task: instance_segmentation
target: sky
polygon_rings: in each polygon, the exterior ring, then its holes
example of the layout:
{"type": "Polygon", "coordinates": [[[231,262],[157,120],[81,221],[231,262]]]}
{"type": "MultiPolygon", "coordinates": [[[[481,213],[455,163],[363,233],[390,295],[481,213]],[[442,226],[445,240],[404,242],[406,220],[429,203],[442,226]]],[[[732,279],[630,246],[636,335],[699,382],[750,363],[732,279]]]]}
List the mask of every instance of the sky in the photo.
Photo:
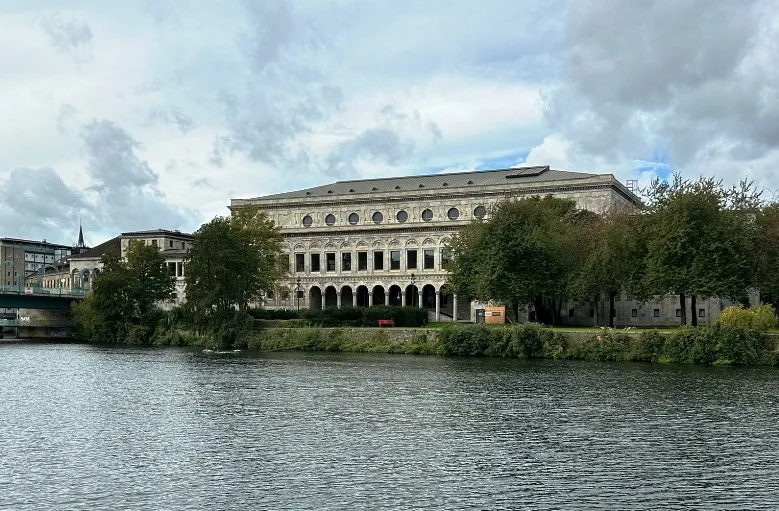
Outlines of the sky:
{"type": "Polygon", "coordinates": [[[118,3],[93,0],[0,0],[0,235],[72,244],[82,223],[87,244],[95,245],[125,231],[163,228],[193,231],[216,215],[227,215],[230,198],[247,198],[319,185],[337,180],[536,165],[565,170],[604,173],[643,184],[677,171],[686,177],[713,176],[729,184],[748,178],[767,191],[765,197],[779,196],[779,0],[375,0],[124,0],[118,3]]]}

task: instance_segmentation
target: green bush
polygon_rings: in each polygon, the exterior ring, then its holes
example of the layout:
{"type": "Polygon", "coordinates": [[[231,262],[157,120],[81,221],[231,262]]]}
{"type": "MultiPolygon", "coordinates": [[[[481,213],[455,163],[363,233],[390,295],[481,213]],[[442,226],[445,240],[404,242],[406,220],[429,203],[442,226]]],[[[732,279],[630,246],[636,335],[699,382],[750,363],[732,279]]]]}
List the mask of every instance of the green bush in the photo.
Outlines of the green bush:
{"type": "Polygon", "coordinates": [[[305,319],[254,319],[253,323],[254,329],[277,328],[303,328],[309,326],[309,321],[305,319]]]}
{"type": "Polygon", "coordinates": [[[441,344],[441,353],[447,355],[504,357],[519,358],[540,358],[548,355],[552,358],[561,358],[565,350],[566,344],[565,338],[561,334],[535,324],[528,324],[515,326],[493,327],[452,324],[443,327],[438,334],[441,344]]]}
{"type": "Polygon", "coordinates": [[[722,326],[752,330],[759,332],[766,331],[776,326],[776,316],[771,306],[767,304],[757,306],[753,306],[746,310],[742,305],[728,307],[720,313],[715,323],[722,326]]]}

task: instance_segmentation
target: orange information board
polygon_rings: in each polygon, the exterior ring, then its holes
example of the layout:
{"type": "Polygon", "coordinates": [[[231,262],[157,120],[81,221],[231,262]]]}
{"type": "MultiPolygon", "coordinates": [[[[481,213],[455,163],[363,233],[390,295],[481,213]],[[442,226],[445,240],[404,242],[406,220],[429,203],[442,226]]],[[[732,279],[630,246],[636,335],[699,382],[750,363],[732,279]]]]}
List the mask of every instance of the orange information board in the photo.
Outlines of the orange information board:
{"type": "Polygon", "coordinates": [[[505,323],[505,306],[487,306],[485,309],[485,323],[490,324],[501,324],[505,323]]]}

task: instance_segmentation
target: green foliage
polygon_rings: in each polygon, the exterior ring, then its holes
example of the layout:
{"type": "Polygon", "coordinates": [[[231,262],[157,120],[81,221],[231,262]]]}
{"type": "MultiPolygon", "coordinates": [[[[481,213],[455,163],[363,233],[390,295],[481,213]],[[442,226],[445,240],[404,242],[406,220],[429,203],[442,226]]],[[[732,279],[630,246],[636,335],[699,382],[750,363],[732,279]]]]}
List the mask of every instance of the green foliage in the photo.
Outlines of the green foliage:
{"type": "Polygon", "coordinates": [[[157,308],[157,302],[168,299],[174,288],[174,277],[167,272],[163,256],[156,247],[145,245],[139,242],[131,242],[128,248],[126,261],[121,260],[116,252],[107,252],[102,259],[102,271],[96,276],[89,296],[80,303],[73,303],[72,310],[75,337],[80,340],[96,342],[115,342],[137,344],[149,344],[152,340],[152,335],[165,314],[157,308]]]}
{"type": "Polygon", "coordinates": [[[742,306],[731,306],[722,311],[715,322],[719,325],[760,332],[770,330],[776,326],[776,316],[771,306],[766,304],[755,306],[746,309],[742,306]]]}
{"type": "Polygon", "coordinates": [[[565,338],[559,333],[535,324],[500,327],[492,327],[451,324],[442,328],[439,333],[439,338],[442,345],[442,354],[449,355],[472,356],[511,357],[518,358],[561,358],[566,349],[567,344],[565,338]]]}
{"type": "MultiPolygon", "coordinates": [[[[352,307],[332,308],[292,310],[278,310],[252,309],[248,311],[253,317],[262,320],[290,320],[295,319],[304,320],[309,326],[330,327],[377,327],[379,319],[390,319],[394,321],[396,327],[421,327],[427,323],[427,310],[416,307],[405,307],[381,305],[370,307],[352,307]]],[[[278,324],[278,327],[290,326],[294,323],[278,324]]],[[[270,327],[270,324],[260,322],[259,326],[270,327]]],[[[299,326],[297,322],[293,324],[299,326]]]]}
{"type": "Polygon", "coordinates": [[[276,281],[286,273],[287,269],[280,256],[282,238],[279,230],[267,216],[256,208],[247,206],[233,212],[231,218],[217,217],[202,226],[196,233],[188,258],[185,275],[187,287],[187,307],[193,311],[201,325],[215,331],[220,329],[223,322],[230,320],[235,309],[246,310],[249,303],[261,300],[264,295],[272,290],[276,281]]]}

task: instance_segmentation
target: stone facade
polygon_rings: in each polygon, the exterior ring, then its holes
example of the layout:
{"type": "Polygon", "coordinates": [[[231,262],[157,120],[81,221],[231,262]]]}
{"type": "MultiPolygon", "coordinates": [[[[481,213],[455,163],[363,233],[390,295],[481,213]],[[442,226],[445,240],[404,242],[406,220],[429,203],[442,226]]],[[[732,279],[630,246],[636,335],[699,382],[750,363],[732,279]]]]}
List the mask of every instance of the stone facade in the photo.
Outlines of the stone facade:
{"type": "Polygon", "coordinates": [[[429,309],[436,320],[472,320],[476,305],[442,291],[447,278],[442,266],[447,256],[447,244],[460,227],[480,218],[486,218],[494,204],[507,198],[549,194],[574,200],[578,207],[600,213],[616,210],[636,211],[640,206],[639,199],[612,176],[559,171],[545,166],[341,182],[292,192],[249,199],[232,199],[230,209],[256,204],[280,227],[284,236],[284,249],[290,265],[289,281],[281,285],[264,303],[269,308],[364,306],[383,304],[423,306],[429,309]]]}

